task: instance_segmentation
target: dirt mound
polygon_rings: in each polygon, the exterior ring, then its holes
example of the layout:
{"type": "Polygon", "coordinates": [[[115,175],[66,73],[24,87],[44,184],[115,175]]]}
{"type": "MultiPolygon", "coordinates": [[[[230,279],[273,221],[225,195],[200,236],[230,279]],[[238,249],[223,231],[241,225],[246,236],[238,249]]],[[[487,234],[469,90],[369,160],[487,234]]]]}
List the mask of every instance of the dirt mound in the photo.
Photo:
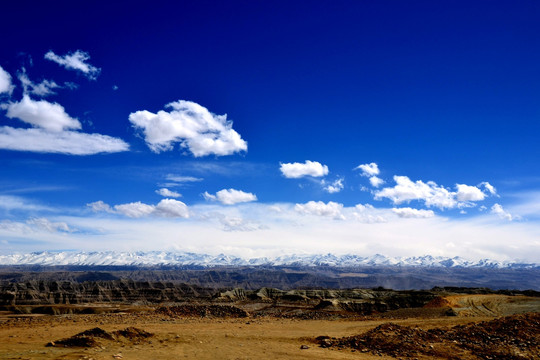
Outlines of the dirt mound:
{"type": "Polygon", "coordinates": [[[122,330],[118,330],[113,333],[117,336],[121,336],[129,340],[139,340],[148,338],[153,336],[153,334],[138,328],[133,327],[129,327],[122,330]]]}
{"type": "Polygon", "coordinates": [[[122,341],[122,340],[134,343],[153,336],[153,334],[134,327],[130,327],[112,332],[108,332],[98,327],[96,327],[77,334],[71,337],[55,341],[50,342],[45,346],[60,347],[92,347],[101,346],[103,340],[108,341],[122,341]]]}
{"type": "Polygon", "coordinates": [[[412,358],[423,356],[431,358],[448,359],[524,359],[540,359],[540,313],[516,315],[481,323],[456,326],[449,329],[433,329],[427,330],[389,323],[381,325],[361,335],[336,339],[323,336],[316,339],[321,347],[350,348],[364,352],[370,352],[379,355],[383,354],[395,357],[412,358]]]}
{"type": "Polygon", "coordinates": [[[174,317],[205,317],[228,318],[242,318],[250,316],[248,312],[235,306],[227,305],[213,305],[187,304],[185,305],[161,307],[156,310],[157,313],[174,317]]]}
{"type": "Polygon", "coordinates": [[[439,296],[429,302],[425,305],[423,306],[426,308],[434,308],[447,307],[451,307],[451,303],[444,297],[439,296]]]}

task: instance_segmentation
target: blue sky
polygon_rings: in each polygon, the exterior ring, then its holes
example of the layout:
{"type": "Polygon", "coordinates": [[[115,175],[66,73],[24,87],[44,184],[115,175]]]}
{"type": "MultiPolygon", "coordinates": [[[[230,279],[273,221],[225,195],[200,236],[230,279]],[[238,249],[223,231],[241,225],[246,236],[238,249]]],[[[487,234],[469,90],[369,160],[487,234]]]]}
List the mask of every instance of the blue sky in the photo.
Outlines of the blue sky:
{"type": "Polygon", "coordinates": [[[2,4],[0,72],[0,253],[48,250],[184,250],[255,257],[292,252],[322,252],[411,256],[426,254],[540,262],[540,124],[540,39],[540,5],[533,1],[513,2],[291,1],[169,2],[91,3],[21,1],[2,4]]]}

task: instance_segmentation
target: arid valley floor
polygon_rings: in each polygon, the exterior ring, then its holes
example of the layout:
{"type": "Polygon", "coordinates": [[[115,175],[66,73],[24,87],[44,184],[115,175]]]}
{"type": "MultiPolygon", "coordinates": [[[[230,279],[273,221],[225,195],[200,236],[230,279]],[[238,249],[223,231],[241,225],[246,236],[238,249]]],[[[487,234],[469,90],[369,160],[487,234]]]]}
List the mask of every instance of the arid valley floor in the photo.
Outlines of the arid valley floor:
{"type": "Polygon", "coordinates": [[[4,283],[1,288],[0,327],[0,358],[5,359],[240,359],[532,359],[540,359],[540,294],[535,291],[494,291],[486,289],[440,288],[424,291],[395,291],[382,288],[335,290],[308,289],[287,291],[268,288],[252,290],[230,289],[220,290],[163,282],[135,282],[130,280],[90,281],[81,282],[36,280],[16,283],[4,283]]]}

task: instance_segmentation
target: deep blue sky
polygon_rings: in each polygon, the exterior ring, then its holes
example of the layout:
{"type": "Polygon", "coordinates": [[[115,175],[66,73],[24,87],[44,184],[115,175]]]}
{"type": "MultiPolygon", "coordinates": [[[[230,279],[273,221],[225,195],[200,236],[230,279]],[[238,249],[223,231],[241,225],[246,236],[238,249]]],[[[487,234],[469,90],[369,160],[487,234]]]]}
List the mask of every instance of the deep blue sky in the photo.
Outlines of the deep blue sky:
{"type": "MultiPolygon", "coordinates": [[[[171,189],[183,194],[178,200],[190,207],[221,203],[203,198],[202,193],[216,194],[220,189],[235,189],[254,194],[261,206],[306,204],[310,201],[335,202],[348,208],[367,203],[385,211],[399,206],[428,211],[455,222],[494,220],[529,226],[526,250],[538,259],[538,246],[529,242],[539,236],[538,209],[534,204],[540,189],[540,124],[540,6],[539,2],[451,1],[237,1],[71,2],[11,1],[2,3],[0,67],[11,76],[13,91],[0,97],[0,103],[11,104],[21,101],[24,90],[17,76],[23,69],[35,84],[45,79],[78,84],[77,89],[53,89],[57,94],[30,98],[60,104],[68,115],[80,121],[83,133],[97,133],[124,140],[130,151],[82,156],[11,150],[0,144],[0,196],[49,207],[39,210],[5,204],[0,221],[30,225],[27,220],[36,218],[68,223],[60,216],[89,219],[109,217],[122,222],[121,212],[90,213],[86,204],[102,201],[111,206],[139,202],[155,206],[163,197],[154,191],[167,186],[166,175],[190,176],[204,179],[171,189]],[[173,151],[151,152],[142,133],[128,120],[130,114],[143,109],[155,113],[177,100],[189,100],[233,121],[232,127],[247,143],[247,151],[197,157],[174,146],[173,151]],[[486,195],[484,199],[447,207],[427,204],[423,195],[411,200],[397,201],[375,193],[395,186],[393,175],[406,176],[412,181],[432,182],[454,193],[458,183],[476,187],[486,195]],[[89,64],[102,70],[95,80],[43,58],[49,50],[60,56],[86,51],[89,64]],[[307,159],[329,167],[326,176],[288,178],[280,170],[280,163],[304,163],[307,159]],[[375,162],[384,184],[375,189],[356,166],[375,162]],[[337,179],[342,179],[342,191],[330,193],[323,188],[337,179]],[[481,182],[487,182],[497,189],[497,195],[490,193],[481,182]],[[503,211],[492,210],[497,203],[503,211]]],[[[32,235],[5,233],[7,251],[32,250],[32,246],[18,246],[23,240],[33,242],[32,235]]],[[[0,111],[0,125],[20,129],[32,127],[16,118],[7,118],[5,109],[0,111]]],[[[60,245],[50,242],[34,248],[56,250],[60,245]]],[[[70,234],[77,237],[91,231],[85,228],[70,234]]],[[[173,220],[184,226],[191,219],[173,220]]],[[[224,214],[235,206],[225,206],[224,214]]]]}

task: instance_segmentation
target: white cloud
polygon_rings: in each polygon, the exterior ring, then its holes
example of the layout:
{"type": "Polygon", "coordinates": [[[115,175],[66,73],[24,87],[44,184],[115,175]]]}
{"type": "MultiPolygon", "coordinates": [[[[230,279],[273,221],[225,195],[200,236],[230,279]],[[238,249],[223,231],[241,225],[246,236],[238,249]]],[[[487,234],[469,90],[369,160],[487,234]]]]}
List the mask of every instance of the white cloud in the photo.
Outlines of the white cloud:
{"type": "Polygon", "coordinates": [[[180,201],[172,199],[162,199],[155,207],[155,215],[162,217],[189,218],[190,216],[188,208],[186,204],[180,201]]]}
{"type": "Polygon", "coordinates": [[[424,201],[427,207],[434,206],[442,209],[447,208],[453,208],[457,206],[457,202],[454,198],[455,193],[452,193],[445,188],[431,181],[425,183],[421,180],[414,182],[410,180],[407,176],[394,176],[395,186],[384,188],[374,193],[375,199],[388,198],[395,204],[399,204],[413,200],[417,200],[424,201]]]}
{"type": "Polygon", "coordinates": [[[364,223],[370,224],[381,223],[387,222],[387,221],[383,214],[385,212],[374,208],[371,204],[357,204],[352,210],[352,217],[358,221],[364,223]]]}
{"type": "Polygon", "coordinates": [[[280,169],[283,175],[287,178],[300,178],[306,176],[317,177],[321,177],[327,175],[329,171],[327,166],[315,161],[306,160],[305,163],[280,163],[280,169]]]}
{"type": "Polygon", "coordinates": [[[31,201],[22,197],[9,195],[0,195],[0,209],[4,209],[9,211],[14,210],[37,211],[52,211],[53,209],[31,201]]]}
{"type": "Polygon", "coordinates": [[[336,193],[341,191],[344,187],[343,183],[343,179],[337,179],[332,183],[324,187],[324,190],[328,192],[329,193],[336,193]]]}
{"type": "Polygon", "coordinates": [[[67,114],[62,106],[56,103],[51,103],[44,100],[36,101],[32,100],[26,93],[20,102],[10,103],[7,106],[7,112],[6,116],[9,118],[17,118],[33,126],[41,128],[51,132],[60,132],[69,129],[81,129],[81,123],[76,119],[72,118],[67,114]]]}
{"type": "Polygon", "coordinates": [[[147,144],[151,150],[157,153],[172,150],[175,143],[179,143],[182,148],[186,148],[196,157],[211,155],[223,156],[242,151],[247,151],[247,143],[232,127],[232,122],[227,120],[227,115],[216,115],[210,112],[205,107],[190,101],[181,100],[166,104],[166,108],[172,108],[170,112],[161,110],[157,114],[144,110],[129,114],[129,120],[134,127],[142,130],[147,144]]]}
{"type": "Polygon", "coordinates": [[[458,201],[481,201],[485,199],[486,195],[478,188],[474,186],[471,186],[463,184],[456,184],[457,190],[457,192],[456,197],[458,201]]]}
{"type": "Polygon", "coordinates": [[[519,217],[518,216],[514,216],[504,209],[501,204],[495,203],[491,208],[491,213],[494,214],[498,215],[501,219],[505,219],[509,221],[511,221],[519,219],[519,217]]]}
{"type": "Polygon", "coordinates": [[[91,80],[95,80],[99,74],[101,70],[98,68],[91,65],[86,61],[90,59],[89,53],[79,50],[78,50],[73,53],[69,53],[63,56],[58,56],[52,51],[47,52],[44,56],[45,59],[53,61],[69,70],[74,70],[82,72],[86,76],[91,80]]]}
{"type": "Polygon", "coordinates": [[[356,167],[355,170],[359,169],[360,170],[362,171],[362,176],[369,177],[379,175],[380,171],[377,164],[375,163],[371,163],[369,164],[362,164],[356,167]]]}
{"type": "Polygon", "coordinates": [[[143,202],[137,201],[139,202],[134,202],[125,204],[115,205],[114,209],[117,213],[133,218],[138,218],[150,215],[155,211],[155,206],[142,203],[143,202]]]}
{"type": "Polygon", "coordinates": [[[393,208],[392,210],[394,213],[400,217],[405,218],[430,218],[435,216],[434,212],[431,210],[414,209],[409,207],[404,207],[406,208],[393,208]]]}
{"type": "Polygon", "coordinates": [[[71,131],[50,132],[40,129],[23,129],[4,126],[0,128],[0,149],[22,151],[27,151],[47,153],[57,153],[73,155],[91,155],[101,153],[109,153],[120,152],[129,150],[129,145],[120,139],[100,134],[90,134],[71,131]]]}
{"type": "Polygon", "coordinates": [[[492,186],[489,182],[483,182],[479,185],[481,186],[485,186],[483,187],[488,191],[490,195],[497,195],[497,193],[496,188],[492,186]]]}
{"type": "Polygon", "coordinates": [[[377,187],[376,188],[385,183],[386,182],[382,179],[376,176],[371,176],[369,179],[370,182],[373,187],[377,187]]]}
{"type": "MultiPolygon", "coordinates": [[[[0,238],[10,242],[10,248],[3,251],[35,251],[67,248],[91,251],[100,250],[130,251],[134,248],[140,250],[181,251],[242,256],[249,258],[293,254],[352,254],[367,256],[379,253],[389,256],[417,256],[426,255],[454,257],[459,256],[474,260],[489,258],[503,261],[517,259],[538,262],[540,226],[537,221],[501,221],[494,214],[478,213],[474,216],[445,218],[437,216],[416,221],[400,218],[390,209],[378,209],[368,204],[342,208],[341,214],[347,219],[336,221],[331,214],[327,217],[312,216],[296,211],[294,203],[265,204],[256,202],[237,206],[227,206],[216,203],[201,203],[188,208],[194,214],[189,221],[170,218],[154,213],[145,218],[134,219],[111,215],[103,216],[88,216],[78,212],[73,216],[50,219],[54,222],[65,222],[71,229],[85,229],[65,235],[65,233],[50,233],[24,223],[0,222],[0,238]],[[202,216],[211,213],[222,213],[221,218],[217,216],[202,216]],[[258,230],[255,237],[252,230],[258,230]],[[183,234],[180,242],[178,234],[183,234]]],[[[538,196],[531,200],[530,194],[523,194],[524,206],[538,206],[538,196]]],[[[508,209],[513,215],[517,206],[521,206],[518,200],[508,209]]]]}
{"type": "Polygon", "coordinates": [[[296,204],[294,208],[296,212],[306,215],[312,215],[328,217],[341,220],[346,219],[342,213],[343,208],[343,204],[338,203],[330,201],[326,204],[321,201],[309,201],[308,203],[302,204],[296,204]]]}
{"type": "Polygon", "coordinates": [[[26,73],[25,68],[23,68],[21,73],[18,74],[18,78],[21,82],[23,86],[24,92],[26,94],[33,94],[39,96],[46,96],[55,94],[53,89],[62,87],[55,83],[57,82],[47,80],[43,80],[41,83],[37,84],[33,83],[29,78],[26,73]]]}
{"type": "Polygon", "coordinates": [[[191,176],[182,176],[178,175],[168,174],[165,178],[169,181],[180,183],[199,182],[204,180],[203,178],[199,178],[191,176]]]}
{"type": "Polygon", "coordinates": [[[166,188],[161,188],[157,190],[156,189],[156,193],[164,197],[175,198],[176,198],[183,196],[179,193],[174,191],[172,191],[166,188]]]}
{"type": "Polygon", "coordinates": [[[72,232],[72,231],[66,222],[52,222],[45,218],[30,218],[26,223],[30,225],[34,226],[38,228],[52,233],[57,232],[72,232]]]}
{"type": "Polygon", "coordinates": [[[241,231],[241,232],[262,230],[268,228],[252,220],[248,220],[241,217],[231,216],[226,216],[219,214],[221,216],[217,216],[220,222],[223,226],[223,231],[241,231]]]}
{"type": "Polygon", "coordinates": [[[248,202],[257,201],[256,195],[239,190],[237,190],[230,188],[232,189],[224,189],[219,191],[214,195],[210,194],[207,192],[203,193],[203,197],[207,200],[216,201],[216,200],[226,205],[233,205],[239,203],[243,203],[248,202]]]}
{"type": "Polygon", "coordinates": [[[8,220],[4,220],[0,221],[0,231],[4,231],[10,233],[16,233],[21,234],[30,233],[32,230],[29,226],[25,224],[20,222],[16,222],[8,220]]]}
{"type": "Polygon", "coordinates": [[[86,205],[96,212],[105,212],[121,214],[122,215],[133,218],[137,218],[146,217],[152,215],[157,217],[172,218],[189,218],[190,216],[189,210],[186,204],[180,201],[172,199],[163,199],[156,205],[151,205],[143,203],[139,201],[130,203],[116,205],[112,207],[100,200],[86,205]]]}
{"type": "Polygon", "coordinates": [[[0,66],[0,94],[4,93],[11,94],[13,90],[14,86],[12,85],[11,78],[10,74],[7,72],[0,66]]]}
{"type": "Polygon", "coordinates": [[[377,175],[381,174],[377,164],[375,163],[370,163],[368,164],[362,164],[353,169],[356,170],[360,170],[362,171],[361,176],[368,177],[371,185],[376,188],[385,183],[385,181],[377,176],[377,175]]]}
{"type": "Polygon", "coordinates": [[[95,202],[89,203],[86,205],[89,207],[95,212],[114,212],[110,206],[110,205],[107,204],[100,200],[95,202]]]}

